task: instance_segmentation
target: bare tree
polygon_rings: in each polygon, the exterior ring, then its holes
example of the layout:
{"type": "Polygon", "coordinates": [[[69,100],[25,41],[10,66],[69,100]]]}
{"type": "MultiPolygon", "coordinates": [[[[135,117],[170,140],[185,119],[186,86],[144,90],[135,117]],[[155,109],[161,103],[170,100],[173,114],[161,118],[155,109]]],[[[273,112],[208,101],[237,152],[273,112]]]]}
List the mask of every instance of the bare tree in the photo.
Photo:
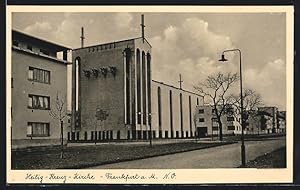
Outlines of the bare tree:
{"type": "Polygon", "coordinates": [[[222,124],[221,117],[224,113],[227,103],[228,100],[227,95],[228,91],[233,84],[239,79],[237,73],[232,74],[232,73],[223,74],[219,72],[215,75],[211,75],[207,77],[204,83],[200,83],[196,86],[194,86],[194,89],[211,100],[209,104],[213,107],[215,116],[216,116],[219,127],[219,138],[221,142],[223,139],[222,128],[222,124]]]}
{"type": "MultiPolygon", "coordinates": [[[[251,119],[256,126],[259,132],[260,128],[259,130],[260,125],[259,125],[261,118],[260,120],[261,114],[257,111],[259,106],[263,106],[262,101],[260,94],[259,94],[255,91],[251,89],[244,89],[243,92],[243,109],[244,107],[243,113],[245,113],[245,115],[243,118],[251,119]]],[[[236,95],[232,94],[228,97],[228,106],[232,107],[231,113],[240,124],[240,126],[242,122],[240,118],[241,110],[241,99],[240,95],[236,95]]]]}
{"type": "Polygon", "coordinates": [[[64,99],[63,99],[59,96],[59,92],[57,92],[55,102],[55,106],[49,110],[49,115],[53,118],[59,121],[61,129],[60,133],[61,147],[61,152],[60,157],[62,160],[64,151],[63,148],[63,121],[64,119],[67,115],[65,105],[64,99]]]}

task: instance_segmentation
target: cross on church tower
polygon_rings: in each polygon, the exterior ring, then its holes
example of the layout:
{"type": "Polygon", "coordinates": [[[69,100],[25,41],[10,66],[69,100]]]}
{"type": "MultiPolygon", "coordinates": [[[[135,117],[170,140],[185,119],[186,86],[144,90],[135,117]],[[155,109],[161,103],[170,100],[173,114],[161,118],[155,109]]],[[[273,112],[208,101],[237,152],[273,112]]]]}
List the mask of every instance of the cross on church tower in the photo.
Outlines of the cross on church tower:
{"type": "Polygon", "coordinates": [[[144,44],[145,35],[144,37],[144,27],[145,29],[144,20],[144,16],[142,13],[141,18],[141,24],[142,34],[142,38],[144,44]]]}
{"type": "Polygon", "coordinates": [[[84,38],[85,40],[84,33],[84,29],[82,26],[81,31],[81,37],[80,35],[81,41],[81,48],[85,47],[84,46],[84,38]]]}
{"type": "Polygon", "coordinates": [[[181,77],[181,74],[179,74],[179,81],[178,81],[180,85],[180,89],[182,89],[182,85],[183,81],[181,77]]]}

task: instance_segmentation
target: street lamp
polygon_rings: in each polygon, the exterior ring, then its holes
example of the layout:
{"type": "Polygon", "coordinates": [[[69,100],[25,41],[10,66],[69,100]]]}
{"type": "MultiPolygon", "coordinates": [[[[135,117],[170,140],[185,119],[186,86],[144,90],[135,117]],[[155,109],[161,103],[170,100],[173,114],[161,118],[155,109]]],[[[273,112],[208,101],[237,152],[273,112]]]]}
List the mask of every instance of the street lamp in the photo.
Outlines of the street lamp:
{"type": "Polygon", "coordinates": [[[239,49],[229,49],[231,50],[226,50],[222,52],[221,59],[219,61],[223,62],[228,61],[225,57],[225,53],[228,52],[239,52],[240,70],[240,96],[241,102],[240,106],[241,112],[241,121],[242,119],[241,125],[242,129],[241,140],[241,160],[243,168],[245,165],[245,153],[244,136],[244,120],[243,101],[242,84],[242,67],[241,54],[241,50],[239,49]]]}

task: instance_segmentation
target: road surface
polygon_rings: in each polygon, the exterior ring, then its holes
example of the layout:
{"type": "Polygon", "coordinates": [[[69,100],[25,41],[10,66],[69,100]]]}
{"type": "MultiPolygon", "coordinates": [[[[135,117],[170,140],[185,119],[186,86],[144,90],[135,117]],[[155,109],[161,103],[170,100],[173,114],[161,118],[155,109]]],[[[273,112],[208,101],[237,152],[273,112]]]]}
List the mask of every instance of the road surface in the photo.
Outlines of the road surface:
{"type": "MultiPolygon", "coordinates": [[[[186,169],[209,168],[235,168],[241,165],[240,150],[240,143],[233,144],[204,149],[174,154],[143,159],[131,161],[121,162],[113,164],[101,165],[92,168],[94,169],[186,169]]],[[[246,161],[253,160],[257,157],[270,152],[279,148],[285,146],[285,138],[283,137],[270,140],[258,141],[245,141],[246,151],[246,161]]]]}

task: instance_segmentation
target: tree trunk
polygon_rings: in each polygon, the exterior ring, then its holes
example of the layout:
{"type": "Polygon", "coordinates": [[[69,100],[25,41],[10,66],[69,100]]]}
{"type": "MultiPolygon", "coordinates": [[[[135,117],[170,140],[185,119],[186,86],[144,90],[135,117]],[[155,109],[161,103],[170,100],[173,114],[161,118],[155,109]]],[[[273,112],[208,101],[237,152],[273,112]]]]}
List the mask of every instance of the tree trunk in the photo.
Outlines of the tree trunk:
{"type": "Polygon", "coordinates": [[[222,127],[222,122],[219,121],[218,124],[219,122],[219,140],[222,141],[223,141],[222,127]]]}
{"type": "Polygon", "coordinates": [[[63,121],[61,121],[61,153],[60,158],[63,159],[63,150],[64,152],[63,147],[63,121]]]}

